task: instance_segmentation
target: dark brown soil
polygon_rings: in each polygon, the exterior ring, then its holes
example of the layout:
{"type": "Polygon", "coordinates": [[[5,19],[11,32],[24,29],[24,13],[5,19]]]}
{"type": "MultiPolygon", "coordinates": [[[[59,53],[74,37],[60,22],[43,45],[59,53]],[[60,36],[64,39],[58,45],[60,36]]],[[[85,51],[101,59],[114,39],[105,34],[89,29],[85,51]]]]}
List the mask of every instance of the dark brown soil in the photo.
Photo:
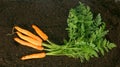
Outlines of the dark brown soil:
{"type": "Polygon", "coordinates": [[[15,42],[14,43],[13,36],[14,35],[8,36],[7,35],[9,32],[10,34],[13,27],[13,26],[17,25],[27,29],[35,33],[31,27],[31,24],[35,24],[39,26],[49,37],[50,40],[56,43],[61,44],[63,43],[63,39],[68,38],[65,29],[67,27],[67,23],[66,22],[69,11],[69,9],[73,7],[78,5],[79,1],[79,0],[4,0],[0,0],[0,44],[0,67],[120,67],[120,0],[80,0],[82,2],[90,6],[92,11],[94,14],[95,15],[99,13],[100,12],[104,22],[105,20],[107,27],[109,30],[109,32],[107,36],[106,36],[109,41],[116,43],[117,47],[107,53],[105,53],[105,56],[101,56],[98,58],[93,58],[89,61],[86,61],[83,63],[80,62],[79,59],[70,58],[65,56],[48,56],[42,59],[38,59],[22,61],[20,59],[21,56],[33,53],[36,53],[40,51],[37,51],[37,50],[22,46],[15,42]]]}

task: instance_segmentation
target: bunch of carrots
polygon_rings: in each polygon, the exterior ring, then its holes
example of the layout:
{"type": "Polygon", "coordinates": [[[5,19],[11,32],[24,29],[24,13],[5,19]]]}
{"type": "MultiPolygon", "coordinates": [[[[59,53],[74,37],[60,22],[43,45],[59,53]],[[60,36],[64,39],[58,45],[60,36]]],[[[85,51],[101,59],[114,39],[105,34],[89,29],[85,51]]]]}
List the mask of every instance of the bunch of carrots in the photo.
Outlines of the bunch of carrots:
{"type": "MultiPolygon", "coordinates": [[[[14,40],[22,45],[34,48],[34,49],[41,50],[41,51],[45,49],[44,48],[42,45],[43,41],[48,41],[49,43],[48,37],[44,32],[35,25],[32,25],[32,27],[39,36],[35,35],[27,30],[24,29],[19,27],[20,26],[16,26],[13,28],[17,30],[16,33],[19,37],[20,38],[16,37],[15,36],[14,40]]],[[[22,57],[21,60],[24,60],[36,58],[43,58],[47,55],[46,54],[45,52],[42,52],[40,53],[28,55],[22,57]]]]}
{"type": "Polygon", "coordinates": [[[68,28],[66,28],[68,31],[69,40],[64,40],[64,45],[59,45],[52,42],[48,40],[48,36],[40,29],[35,25],[32,25],[32,27],[38,35],[39,36],[35,35],[29,31],[18,26],[15,26],[14,28],[16,31],[16,35],[17,33],[18,37],[15,37],[14,40],[22,45],[30,47],[35,49],[38,50],[43,51],[40,53],[28,55],[22,57],[21,60],[24,60],[36,58],[43,58],[47,55],[52,55],[56,56],[64,55],[69,57],[78,58],[83,62],[84,60],[88,60],[93,57],[98,57],[98,52],[101,52],[104,56],[104,51],[105,49],[108,53],[109,48],[110,50],[115,47],[117,46],[113,43],[111,43],[104,38],[108,31],[106,30],[105,29],[105,24],[101,21],[101,17],[98,13],[98,15],[94,20],[93,16],[92,12],[91,12],[89,7],[86,7],[83,3],[82,5],[81,1],[79,6],[75,8],[70,10],[69,15],[67,20],[68,26],[68,28]]]}

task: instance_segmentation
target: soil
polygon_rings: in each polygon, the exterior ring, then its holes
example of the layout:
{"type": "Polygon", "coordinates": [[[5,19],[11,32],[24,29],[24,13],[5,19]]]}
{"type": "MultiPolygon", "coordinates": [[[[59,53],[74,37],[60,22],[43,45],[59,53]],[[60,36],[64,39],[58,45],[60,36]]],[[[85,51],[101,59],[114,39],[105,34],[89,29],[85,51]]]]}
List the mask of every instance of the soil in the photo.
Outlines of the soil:
{"type": "Polygon", "coordinates": [[[100,13],[104,22],[106,22],[107,30],[108,28],[109,32],[106,37],[109,40],[117,45],[117,47],[111,50],[107,54],[107,51],[104,56],[99,56],[99,58],[93,58],[88,61],[86,61],[83,63],[80,62],[79,59],[70,58],[65,56],[48,56],[42,59],[38,59],[22,61],[21,62],[20,57],[29,54],[41,52],[34,49],[28,47],[22,46],[19,44],[15,42],[14,43],[13,37],[16,37],[12,35],[6,35],[11,33],[13,26],[17,25],[27,29],[34,33],[35,33],[33,29],[31,27],[32,24],[34,24],[38,26],[49,36],[49,40],[59,44],[63,44],[63,39],[68,39],[67,32],[65,29],[67,27],[67,23],[66,23],[68,15],[70,8],[72,8],[78,5],[79,1],[79,0],[1,0],[0,1],[0,43],[0,67],[120,67],[120,23],[120,0],[80,0],[83,3],[84,3],[89,6],[90,6],[92,12],[96,15],[99,13],[100,13]]]}

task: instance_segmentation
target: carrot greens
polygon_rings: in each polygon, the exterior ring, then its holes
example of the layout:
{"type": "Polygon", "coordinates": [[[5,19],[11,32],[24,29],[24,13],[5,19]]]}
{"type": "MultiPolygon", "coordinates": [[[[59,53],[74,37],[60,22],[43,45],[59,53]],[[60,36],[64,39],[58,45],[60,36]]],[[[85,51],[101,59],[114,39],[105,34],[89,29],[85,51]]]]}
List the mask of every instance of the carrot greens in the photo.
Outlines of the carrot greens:
{"type": "Polygon", "coordinates": [[[109,31],[105,29],[105,23],[100,20],[102,20],[100,14],[99,14],[95,17],[94,18],[92,13],[93,12],[91,12],[89,7],[84,5],[85,4],[80,3],[77,7],[71,9],[69,13],[68,20],[67,18],[68,28],[65,29],[68,31],[69,41],[65,40],[64,45],[60,45],[53,43],[48,40],[46,41],[49,43],[42,43],[43,46],[47,48],[43,49],[47,51],[46,55],[64,55],[75,58],[79,58],[81,61],[82,63],[85,60],[89,60],[89,59],[94,57],[98,57],[98,53],[102,53],[100,54],[104,55],[105,51],[107,52],[113,48],[117,46],[113,43],[110,43],[105,37],[105,36],[108,32],[109,31]]]}

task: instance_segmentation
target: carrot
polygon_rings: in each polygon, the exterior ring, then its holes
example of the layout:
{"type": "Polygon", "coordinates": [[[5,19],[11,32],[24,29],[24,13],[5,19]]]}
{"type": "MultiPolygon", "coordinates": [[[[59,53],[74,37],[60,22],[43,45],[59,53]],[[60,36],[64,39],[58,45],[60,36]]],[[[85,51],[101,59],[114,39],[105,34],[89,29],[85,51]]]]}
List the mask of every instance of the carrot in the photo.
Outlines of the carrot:
{"type": "Polygon", "coordinates": [[[22,39],[35,45],[41,46],[42,40],[40,41],[35,40],[32,38],[24,35],[19,32],[16,32],[18,36],[22,39]]]}
{"type": "Polygon", "coordinates": [[[39,58],[44,58],[46,55],[47,54],[43,52],[41,53],[33,54],[24,56],[20,59],[22,60],[32,59],[39,58]]]}
{"type": "Polygon", "coordinates": [[[37,36],[33,34],[27,30],[21,28],[17,26],[13,27],[18,31],[26,35],[35,39],[39,41],[42,41],[40,40],[42,39],[37,36]]]}
{"type": "Polygon", "coordinates": [[[45,49],[41,46],[38,46],[30,43],[22,40],[18,38],[14,38],[14,40],[22,45],[26,46],[31,47],[38,50],[42,50],[45,49]]]}
{"type": "Polygon", "coordinates": [[[47,39],[48,41],[48,36],[40,29],[35,25],[32,25],[32,27],[42,39],[46,41],[47,39]]]}

